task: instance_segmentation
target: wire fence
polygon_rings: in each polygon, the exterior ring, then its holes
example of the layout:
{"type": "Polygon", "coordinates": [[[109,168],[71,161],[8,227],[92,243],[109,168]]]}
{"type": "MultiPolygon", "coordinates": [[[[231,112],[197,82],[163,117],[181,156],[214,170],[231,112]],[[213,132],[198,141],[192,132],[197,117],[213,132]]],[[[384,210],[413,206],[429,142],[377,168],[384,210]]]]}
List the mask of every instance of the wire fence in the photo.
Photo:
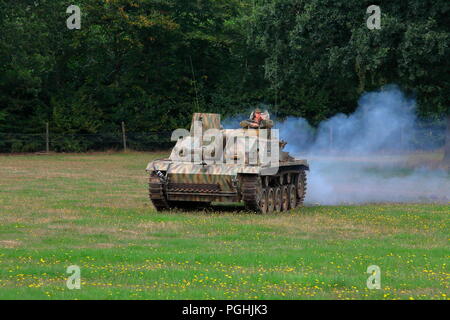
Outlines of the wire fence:
{"type": "MultiPolygon", "coordinates": [[[[115,150],[119,151],[124,150],[149,151],[170,149],[175,144],[171,139],[172,131],[126,132],[123,125],[122,131],[91,134],[65,133],[60,133],[52,132],[48,129],[41,133],[0,133],[0,153],[20,153],[55,152],[78,152],[115,150]]],[[[403,151],[428,151],[440,149],[445,145],[445,138],[446,130],[445,126],[418,127],[417,128],[406,137],[402,136],[401,131],[398,136],[394,138],[398,143],[391,144],[382,151],[388,152],[403,151]],[[407,139],[409,143],[401,143],[407,139]]],[[[329,137],[329,144],[328,148],[332,151],[335,138],[331,130],[329,137]]],[[[289,145],[296,143],[294,138],[285,137],[289,145]]]]}
{"type": "Polygon", "coordinates": [[[144,151],[161,150],[170,148],[174,144],[171,140],[171,132],[148,132],[142,133],[128,132],[124,138],[122,133],[75,134],[54,133],[46,134],[0,133],[0,153],[6,153],[65,152],[85,152],[90,151],[125,150],[129,149],[139,151],[144,151]]]}

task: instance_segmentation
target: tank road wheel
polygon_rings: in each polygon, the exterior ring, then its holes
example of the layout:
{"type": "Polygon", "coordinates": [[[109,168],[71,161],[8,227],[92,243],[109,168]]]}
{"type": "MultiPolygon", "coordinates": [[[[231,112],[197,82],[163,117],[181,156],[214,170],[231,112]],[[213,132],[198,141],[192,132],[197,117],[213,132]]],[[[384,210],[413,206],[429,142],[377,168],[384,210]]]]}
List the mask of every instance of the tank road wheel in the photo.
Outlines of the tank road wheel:
{"type": "Polygon", "coordinates": [[[288,186],[284,185],[286,186],[282,186],[281,191],[281,207],[282,211],[288,211],[289,209],[289,193],[288,186]]]}
{"type": "Polygon", "coordinates": [[[302,206],[303,204],[306,192],[307,185],[307,181],[306,172],[303,170],[297,175],[296,179],[297,197],[297,206],[302,206]]]}
{"type": "Polygon", "coordinates": [[[259,202],[259,212],[265,214],[263,213],[267,213],[268,207],[267,198],[267,194],[266,189],[262,189],[262,190],[259,202]]]}
{"type": "Polygon", "coordinates": [[[169,206],[164,192],[164,188],[162,183],[161,182],[159,177],[155,176],[150,176],[149,181],[149,197],[152,203],[157,211],[161,211],[169,209],[169,206]]]}
{"type": "Polygon", "coordinates": [[[295,186],[291,184],[288,188],[289,188],[289,209],[294,209],[297,205],[297,191],[295,186]]]}
{"type": "Polygon", "coordinates": [[[243,175],[242,178],[242,184],[241,188],[242,194],[242,199],[245,204],[246,208],[249,210],[255,211],[259,213],[267,213],[267,195],[266,191],[262,186],[262,181],[260,177],[256,175],[243,175]]]}
{"type": "Polygon", "coordinates": [[[282,208],[282,202],[281,189],[280,187],[276,187],[274,190],[275,204],[275,211],[280,212],[281,212],[282,208]]]}
{"type": "Polygon", "coordinates": [[[273,188],[268,188],[267,191],[267,201],[268,207],[267,211],[270,213],[274,211],[275,205],[275,193],[273,188]]]}

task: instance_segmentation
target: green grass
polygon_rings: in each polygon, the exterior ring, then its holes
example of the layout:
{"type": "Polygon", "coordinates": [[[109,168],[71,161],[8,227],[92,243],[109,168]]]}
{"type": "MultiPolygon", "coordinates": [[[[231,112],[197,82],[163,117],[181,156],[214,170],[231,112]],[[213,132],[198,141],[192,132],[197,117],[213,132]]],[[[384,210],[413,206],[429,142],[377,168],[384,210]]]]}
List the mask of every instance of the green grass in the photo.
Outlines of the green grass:
{"type": "Polygon", "coordinates": [[[449,299],[449,264],[449,205],[422,204],[347,206],[312,206],[287,213],[260,216],[243,212],[241,206],[217,206],[209,212],[177,212],[157,213],[148,201],[145,168],[148,161],[162,155],[158,154],[130,153],[116,154],[30,156],[0,156],[0,299],[341,299],[449,299]],[[69,290],[66,286],[66,268],[71,265],[81,266],[81,290],[69,290]],[[366,268],[377,264],[381,269],[381,290],[368,290],[366,268]]]}

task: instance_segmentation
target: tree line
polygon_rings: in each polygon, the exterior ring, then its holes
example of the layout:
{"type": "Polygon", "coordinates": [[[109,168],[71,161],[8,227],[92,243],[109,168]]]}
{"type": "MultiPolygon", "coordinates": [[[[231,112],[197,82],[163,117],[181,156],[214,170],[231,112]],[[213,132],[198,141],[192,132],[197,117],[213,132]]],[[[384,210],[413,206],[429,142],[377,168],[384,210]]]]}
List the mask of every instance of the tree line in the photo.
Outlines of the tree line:
{"type": "MultiPolygon", "coordinates": [[[[129,132],[165,132],[188,125],[192,112],[220,112],[225,118],[262,104],[268,105],[278,118],[300,115],[315,124],[339,112],[352,113],[362,93],[393,83],[417,98],[420,117],[446,119],[450,128],[449,89],[449,2],[444,0],[360,1],[300,0],[82,0],[71,2],[58,0],[13,1],[0,0],[0,133],[41,133],[47,121],[53,132],[74,135],[67,143],[73,151],[82,151],[90,146],[81,143],[77,134],[120,133],[120,123],[125,120],[129,132]],[[66,27],[68,5],[78,5],[81,9],[81,30],[71,30],[66,27]],[[375,4],[381,8],[381,29],[370,30],[366,24],[368,7],[375,4]]],[[[0,151],[11,151],[11,142],[0,141],[0,151]]],[[[30,146],[18,143],[15,151],[25,150],[30,146]]],[[[450,136],[446,147],[450,150],[450,136]]]]}

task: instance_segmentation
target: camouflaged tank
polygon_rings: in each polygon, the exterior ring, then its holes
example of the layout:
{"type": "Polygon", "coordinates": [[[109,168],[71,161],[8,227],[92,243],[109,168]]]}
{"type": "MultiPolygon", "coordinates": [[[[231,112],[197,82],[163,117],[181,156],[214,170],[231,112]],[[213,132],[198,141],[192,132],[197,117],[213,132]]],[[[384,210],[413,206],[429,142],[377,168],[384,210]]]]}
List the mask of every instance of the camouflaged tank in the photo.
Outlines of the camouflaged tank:
{"type": "Polygon", "coordinates": [[[146,170],[149,174],[149,192],[150,200],[158,211],[167,210],[173,207],[195,209],[207,206],[214,202],[243,202],[248,210],[261,213],[286,211],[303,205],[306,189],[306,173],[309,169],[308,161],[295,159],[283,150],[287,142],[278,139],[275,129],[249,128],[223,129],[220,123],[220,114],[195,113],[193,117],[190,131],[175,132],[172,137],[177,142],[169,158],[156,160],[149,163],[146,170]]]}

